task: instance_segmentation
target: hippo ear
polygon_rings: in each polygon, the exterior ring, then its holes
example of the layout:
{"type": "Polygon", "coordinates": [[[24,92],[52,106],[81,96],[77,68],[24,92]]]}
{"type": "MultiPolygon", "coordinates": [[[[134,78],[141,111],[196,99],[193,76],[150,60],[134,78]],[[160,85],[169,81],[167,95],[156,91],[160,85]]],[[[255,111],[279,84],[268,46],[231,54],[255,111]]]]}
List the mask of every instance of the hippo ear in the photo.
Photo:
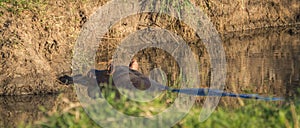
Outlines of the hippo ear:
{"type": "Polygon", "coordinates": [[[133,59],[132,59],[129,65],[129,68],[134,70],[138,70],[139,67],[138,62],[135,58],[133,59]]]}
{"type": "Polygon", "coordinates": [[[114,70],[114,68],[113,61],[111,60],[108,62],[107,69],[109,75],[114,73],[115,68],[114,70]]]}
{"type": "Polygon", "coordinates": [[[108,75],[109,75],[113,74],[115,70],[114,66],[111,64],[107,67],[108,75]]]}

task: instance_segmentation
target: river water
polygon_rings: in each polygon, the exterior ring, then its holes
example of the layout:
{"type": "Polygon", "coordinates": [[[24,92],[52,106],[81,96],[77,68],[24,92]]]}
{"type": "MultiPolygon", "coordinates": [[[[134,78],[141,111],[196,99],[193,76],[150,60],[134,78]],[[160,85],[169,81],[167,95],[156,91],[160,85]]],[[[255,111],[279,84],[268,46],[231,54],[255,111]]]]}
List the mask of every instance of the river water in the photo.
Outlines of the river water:
{"type": "MultiPolygon", "coordinates": [[[[222,35],[222,39],[227,61],[227,70],[225,90],[238,93],[254,93],[262,95],[281,97],[291,99],[300,94],[300,28],[294,27],[289,28],[280,28],[272,29],[256,30],[234,33],[227,33],[226,35],[222,35]]],[[[43,116],[39,106],[44,106],[45,110],[52,111],[59,106],[62,102],[57,95],[45,95],[43,96],[12,96],[0,97],[0,116],[2,117],[0,120],[0,127],[13,127],[17,125],[22,121],[31,122],[38,120],[43,116]]],[[[206,63],[208,57],[204,54],[198,57],[200,64],[201,87],[209,87],[209,79],[210,73],[209,64],[206,63]]],[[[153,55],[142,52],[139,57],[141,70],[144,74],[149,74],[148,69],[155,68],[155,64],[148,64],[149,56],[153,55]]],[[[165,62],[163,68],[170,79],[174,79],[171,72],[177,69],[172,63],[165,62]]],[[[235,98],[229,98],[222,101],[224,105],[235,98]]],[[[164,61],[162,58],[157,58],[157,63],[164,61]]],[[[196,51],[202,48],[196,47],[196,46],[191,48],[196,51]]],[[[202,51],[198,51],[199,54],[202,51]]]]}

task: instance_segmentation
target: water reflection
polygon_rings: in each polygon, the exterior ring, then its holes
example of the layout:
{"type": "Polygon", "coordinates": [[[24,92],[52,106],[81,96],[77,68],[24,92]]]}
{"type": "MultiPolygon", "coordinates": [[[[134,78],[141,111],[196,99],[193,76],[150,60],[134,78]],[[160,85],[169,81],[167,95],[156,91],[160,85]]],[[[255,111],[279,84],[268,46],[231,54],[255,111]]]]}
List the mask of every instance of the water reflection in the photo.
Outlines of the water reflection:
{"type": "Polygon", "coordinates": [[[289,97],[295,96],[298,92],[297,93],[297,88],[299,88],[300,82],[300,75],[299,77],[300,69],[300,36],[299,29],[295,28],[290,28],[288,29],[274,30],[255,31],[251,31],[243,33],[237,34],[230,34],[223,37],[225,50],[227,59],[227,90],[235,90],[236,87],[237,92],[243,92],[248,91],[259,94],[280,96],[289,97]]]}
{"type": "Polygon", "coordinates": [[[39,107],[43,105],[46,110],[51,110],[57,103],[57,95],[45,95],[39,96],[35,95],[32,95],[28,96],[4,96],[0,97],[0,114],[1,118],[0,123],[0,127],[14,127],[18,126],[20,122],[28,123],[36,121],[41,119],[43,116],[42,112],[39,107]]]}
{"type": "MultiPolygon", "coordinates": [[[[300,42],[299,44],[300,37],[299,28],[295,28],[281,29],[277,29],[255,30],[236,33],[229,33],[222,36],[227,62],[227,74],[225,90],[227,91],[239,93],[255,93],[266,96],[287,97],[287,98],[295,96],[300,83],[299,78],[300,80],[300,42]]],[[[170,54],[160,49],[154,48],[147,48],[136,54],[136,58],[140,61],[140,70],[146,75],[150,73],[152,69],[158,68],[163,70],[167,75],[170,81],[169,84],[172,85],[172,81],[176,81],[177,77],[179,74],[179,68],[174,59],[170,54]]],[[[199,41],[198,45],[191,43],[189,44],[199,61],[199,70],[201,84],[199,87],[210,87],[210,71],[209,56],[199,41]]]]}

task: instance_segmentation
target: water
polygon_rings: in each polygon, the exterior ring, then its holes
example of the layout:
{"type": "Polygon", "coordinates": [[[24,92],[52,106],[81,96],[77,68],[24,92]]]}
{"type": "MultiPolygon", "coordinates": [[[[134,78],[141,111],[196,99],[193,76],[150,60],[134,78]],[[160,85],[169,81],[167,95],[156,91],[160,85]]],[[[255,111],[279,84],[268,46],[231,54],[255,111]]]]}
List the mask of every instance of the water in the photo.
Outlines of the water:
{"type": "Polygon", "coordinates": [[[43,113],[44,112],[40,110],[40,106],[44,106],[45,109],[51,111],[57,104],[57,95],[51,95],[35,96],[31,95],[33,96],[8,96],[0,97],[0,113],[1,117],[0,122],[0,126],[1,128],[8,127],[13,127],[17,126],[20,122],[24,121],[25,123],[27,122],[31,122],[36,121],[41,119],[43,113]]]}
{"type": "MultiPolygon", "coordinates": [[[[222,36],[223,46],[225,50],[226,58],[227,70],[225,90],[238,93],[254,93],[268,96],[287,97],[287,98],[292,97],[298,94],[297,89],[300,83],[300,40],[300,36],[299,29],[295,28],[290,28],[286,29],[282,28],[276,29],[254,30],[244,32],[234,33],[229,33],[222,36]]],[[[179,73],[179,68],[174,58],[169,54],[159,49],[150,48],[138,53],[136,57],[143,61],[140,62],[141,71],[146,75],[150,73],[152,69],[159,69],[163,70],[171,81],[175,81],[179,73]]],[[[209,78],[211,70],[209,62],[209,56],[203,48],[203,45],[198,45],[190,44],[192,51],[198,55],[200,80],[201,85],[198,87],[210,87],[210,78],[209,78]]]]}
{"type": "MultiPolygon", "coordinates": [[[[238,93],[254,93],[267,96],[272,96],[283,97],[288,99],[299,95],[298,89],[300,88],[300,29],[295,27],[291,28],[284,28],[264,30],[255,30],[244,32],[234,33],[230,33],[222,36],[223,43],[226,55],[227,65],[227,73],[225,90],[228,91],[238,93]]],[[[1,118],[0,123],[0,127],[15,126],[22,121],[31,122],[42,119],[42,111],[39,110],[39,106],[44,106],[49,111],[54,111],[63,102],[54,95],[46,95],[44,96],[22,96],[0,97],[0,112],[1,118]]],[[[175,60],[167,56],[163,57],[156,53],[163,52],[157,49],[146,49],[146,50],[137,54],[137,58],[139,59],[141,71],[146,74],[149,74],[151,69],[160,68],[165,72],[168,78],[174,81],[178,73],[178,67],[176,64],[175,60]]],[[[191,49],[198,55],[199,63],[201,85],[198,87],[210,87],[210,82],[209,78],[210,74],[209,57],[203,50],[202,45],[191,44],[191,49]]],[[[221,103],[223,105],[235,105],[236,101],[232,102],[235,98],[222,98],[221,103]]]]}
{"type": "Polygon", "coordinates": [[[239,36],[233,34],[228,37],[224,39],[225,49],[227,61],[227,88],[230,90],[235,88],[230,86],[236,86],[238,92],[249,91],[260,94],[279,96],[290,98],[298,94],[297,89],[300,84],[300,36],[299,29],[293,28],[288,29],[275,30],[255,31],[251,31],[247,33],[241,34],[244,36],[237,35],[239,36]]]}

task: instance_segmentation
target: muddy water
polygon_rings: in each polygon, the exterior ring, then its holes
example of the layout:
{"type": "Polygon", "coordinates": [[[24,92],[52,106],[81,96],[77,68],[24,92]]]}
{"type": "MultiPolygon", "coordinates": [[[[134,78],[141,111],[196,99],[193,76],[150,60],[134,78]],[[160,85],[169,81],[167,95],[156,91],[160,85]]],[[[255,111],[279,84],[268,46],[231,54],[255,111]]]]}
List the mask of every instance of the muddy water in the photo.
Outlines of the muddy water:
{"type": "MultiPolygon", "coordinates": [[[[300,88],[300,36],[299,29],[294,27],[286,29],[255,30],[237,33],[229,33],[222,36],[223,43],[226,55],[227,65],[227,76],[225,90],[240,93],[255,93],[263,95],[268,95],[289,98],[294,97],[300,93],[296,90],[300,88]]],[[[39,106],[43,106],[50,111],[61,101],[57,99],[57,95],[48,95],[44,96],[26,96],[0,97],[0,116],[2,117],[0,120],[0,127],[15,126],[21,121],[30,122],[38,120],[42,117],[42,113],[39,109],[39,106]]],[[[152,54],[155,53],[164,52],[161,50],[151,48],[140,52],[136,55],[140,63],[140,69],[144,74],[149,74],[149,71],[155,68],[161,68],[169,79],[176,79],[178,68],[174,59],[166,54],[164,57],[158,57],[162,54],[152,54]]],[[[190,45],[194,53],[198,54],[201,84],[200,87],[210,87],[209,83],[210,69],[208,60],[209,56],[202,51],[204,49],[197,46],[190,45]]],[[[233,98],[223,100],[223,105],[232,100],[233,98]]]]}
{"type": "Polygon", "coordinates": [[[57,101],[57,95],[53,95],[35,96],[31,95],[33,96],[8,96],[0,97],[0,115],[1,117],[0,122],[0,126],[1,128],[8,127],[14,127],[21,123],[22,122],[26,123],[35,121],[41,119],[42,115],[43,115],[43,111],[41,111],[40,106],[42,106],[47,110],[51,110],[55,105],[57,101]]]}
{"type": "Polygon", "coordinates": [[[253,93],[287,97],[291,97],[297,95],[297,88],[300,88],[300,37],[299,28],[291,28],[287,29],[273,30],[256,31],[252,31],[246,32],[241,35],[231,34],[224,38],[224,45],[226,54],[227,64],[227,85],[226,85],[229,90],[236,88],[238,92],[244,92],[248,90],[253,93]]]}
{"type": "MultiPolygon", "coordinates": [[[[254,30],[236,33],[228,33],[222,36],[224,51],[225,49],[227,70],[225,90],[238,93],[258,93],[256,94],[284,97],[293,97],[298,93],[296,88],[300,87],[300,37],[299,28],[293,27],[295,28],[285,28],[258,30],[254,30]]],[[[179,73],[179,68],[174,58],[169,54],[160,49],[152,48],[148,48],[137,53],[136,57],[140,62],[140,67],[142,72],[147,75],[155,68],[162,69],[165,73],[167,78],[175,81],[179,73]]],[[[203,45],[197,45],[189,44],[192,50],[195,54],[199,62],[200,83],[199,87],[210,87],[210,75],[211,69],[209,61],[210,59],[203,45]]]]}

